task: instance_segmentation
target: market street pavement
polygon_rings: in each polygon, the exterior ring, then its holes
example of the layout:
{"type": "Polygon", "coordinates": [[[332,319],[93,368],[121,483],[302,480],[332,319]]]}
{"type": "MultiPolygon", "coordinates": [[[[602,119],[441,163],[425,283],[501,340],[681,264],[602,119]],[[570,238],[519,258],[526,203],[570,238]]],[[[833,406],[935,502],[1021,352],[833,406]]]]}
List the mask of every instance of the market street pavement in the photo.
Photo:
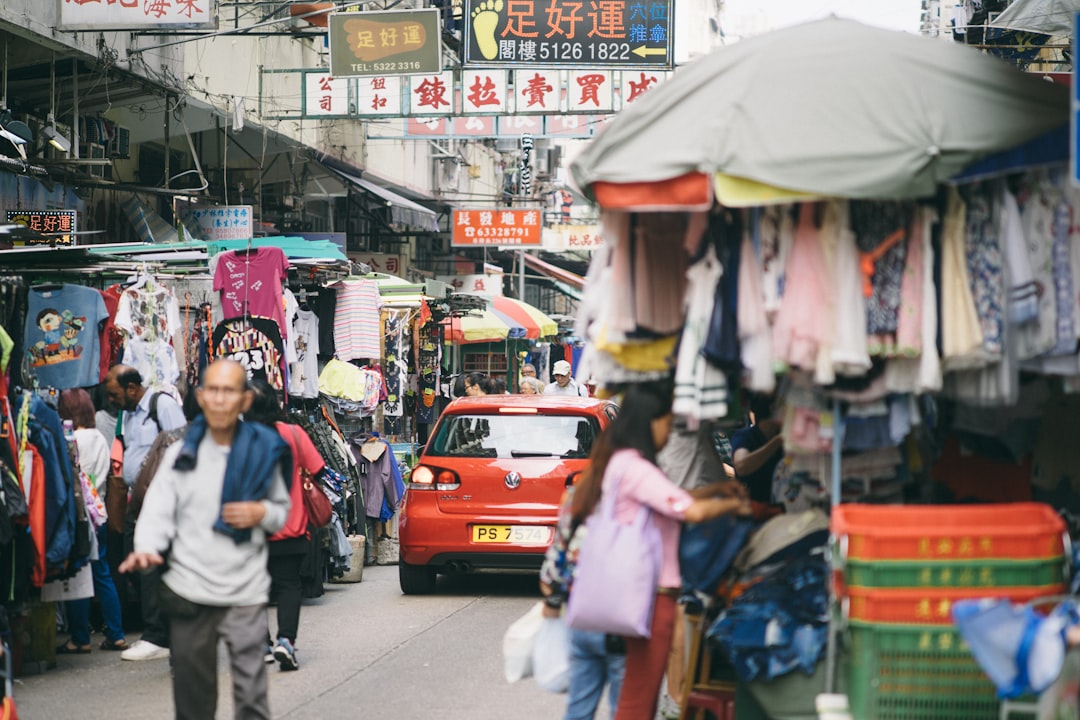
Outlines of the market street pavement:
{"type": "MultiPolygon", "coordinates": [[[[531,679],[508,685],[502,676],[502,632],[538,599],[535,575],[486,575],[440,578],[438,595],[405,597],[399,590],[397,566],[367,566],[360,584],[326,584],[325,596],[304,602],[298,641],[299,672],[284,672],[270,665],[270,700],[273,717],[294,720],[352,718],[367,720],[409,720],[413,718],[442,718],[468,720],[549,720],[562,716],[566,696],[542,692],[531,679]]],[[[56,669],[17,679],[14,694],[21,720],[55,720],[76,717],[80,720],[166,720],[174,715],[168,661],[123,662],[117,653],[96,650],[102,636],[94,635],[92,655],[58,655],[56,669]]],[[[217,719],[232,719],[231,685],[223,646],[219,653],[219,698],[217,719]]]]}

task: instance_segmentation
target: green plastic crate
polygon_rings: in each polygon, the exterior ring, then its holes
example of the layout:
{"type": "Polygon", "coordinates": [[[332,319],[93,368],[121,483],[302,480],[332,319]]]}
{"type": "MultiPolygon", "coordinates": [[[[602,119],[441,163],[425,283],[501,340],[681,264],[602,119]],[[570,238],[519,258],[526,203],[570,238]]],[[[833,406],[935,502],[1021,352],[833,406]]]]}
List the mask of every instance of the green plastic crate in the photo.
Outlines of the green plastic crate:
{"type": "Polygon", "coordinates": [[[909,588],[924,587],[941,588],[1050,586],[1067,581],[1067,569],[1063,556],[1030,560],[995,560],[985,559],[931,562],[919,561],[866,561],[848,560],[844,569],[844,581],[846,585],[875,588],[909,588]]]}
{"type": "Polygon", "coordinates": [[[956,629],[950,626],[933,626],[865,623],[849,621],[849,652],[846,658],[845,676],[852,716],[861,720],[998,720],[999,703],[994,686],[979,666],[956,629]]]}

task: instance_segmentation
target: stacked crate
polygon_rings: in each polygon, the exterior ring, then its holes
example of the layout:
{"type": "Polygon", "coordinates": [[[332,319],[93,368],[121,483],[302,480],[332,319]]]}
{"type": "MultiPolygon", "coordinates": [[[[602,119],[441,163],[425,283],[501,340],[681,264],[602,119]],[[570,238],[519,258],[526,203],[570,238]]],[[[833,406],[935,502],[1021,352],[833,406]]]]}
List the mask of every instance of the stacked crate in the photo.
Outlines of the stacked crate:
{"type": "Polygon", "coordinates": [[[853,716],[862,720],[997,720],[1000,706],[993,685],[980,668],[952,622],[951,609],[955,600],[975,598],[1006,598],[1020,604],[1063,593],[1067,574],[1065,523],[1050,507],[1036,502],[977,506],[880,506],[851,504],[834,507],[832,521],[836,595],[847,622],[846,684],[853,716]]]}

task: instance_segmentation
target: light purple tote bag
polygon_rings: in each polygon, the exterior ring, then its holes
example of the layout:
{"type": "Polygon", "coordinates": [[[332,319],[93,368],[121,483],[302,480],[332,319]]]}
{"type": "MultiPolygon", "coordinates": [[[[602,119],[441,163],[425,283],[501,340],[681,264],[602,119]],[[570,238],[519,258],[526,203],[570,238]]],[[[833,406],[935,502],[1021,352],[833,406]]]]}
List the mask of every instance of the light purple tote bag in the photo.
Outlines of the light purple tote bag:
{"type": "Polygon", "coordinates": [[[578,630],[608,633],[629,637],[649,638],[662,557],[661,534],[652,521],[650,508],[642,506],[631,524],[620,524],[615,517],[615,501],[622,476],[622,468],[609,465],[607,471],[617,473],[604,491],[598,508],[585,522],[587,533],[580,550],[564,620],[568,626],[578,630]]]}

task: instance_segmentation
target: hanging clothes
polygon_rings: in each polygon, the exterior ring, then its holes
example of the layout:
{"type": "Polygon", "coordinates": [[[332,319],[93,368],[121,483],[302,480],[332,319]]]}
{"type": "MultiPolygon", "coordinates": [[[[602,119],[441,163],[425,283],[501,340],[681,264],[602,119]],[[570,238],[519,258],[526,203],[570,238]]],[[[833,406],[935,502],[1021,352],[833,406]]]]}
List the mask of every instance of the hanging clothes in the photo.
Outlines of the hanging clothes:
{"type": "Polygon", "coordinates": [[[833,297],[830,282],[831,274],[827,265],[819,233],[814,220],[815,203],[803,203],[799,209],[799,218],[787,268],[783,298],[773,326],[773,349],[775,358],[793,367],[813,371],[817,369],[819,353],[831,344],[832,330],[831,326],[833,297]]]}
{"type": "Polygon", "coordinates": [[[986,365],[988,357],[983,348],[983,331],[979,318],[972,289],[974,285],[970,276],[965,247],[964,219],[966,215],[966,204],[955,187],[948,187],[946,211],[942,227],[942,305],[941,332],[943,352],[942,360],[945,371],[986,365]]]}
{"type": "Polygon", "coordinates": [[[738,285],[737,318],[739,333],[741,361],[744,368],[743,382],[749,390],[768,393],[775,389],[775,376],[772,365],[772,348],[771,329],[765,309],[762,270],[751,234],[757,232],[756,211],[751,211],[750,230],[744,231],[740,256],[738,285]]]}
{"type": "Polygon", "coordinates": [[[122,362],[138,370],[144,379],[144,385],[151,389],[174,386],[179,378],[179,367],[171,340],[172,336],[181,331],[178,302],[170,289],[150,277],[144,275],[133,285],[125,289],[120,298],[114,322],[116,327],[127,335],[122,362]]]}
{"type": "Polygon", "coordinates": [[[104,379],[110,367],[120,362],[122,358],[124,341],[124,335],[115,325],[115,316],[118,309],[120,299],[125,289],[121,284],[116,283],[101,291],[108,315],[105,323],[101,326],[100,339],[100,378],[104,379]]]}
{"type": "Polygon", "coordinates": [[[726,415],[728,392],[726,375],[703,356],[701,349],[706,340],[718,283],[723,272],[713,243],[708,243],[704,257],[687,271],[688,281],[685,302],[686,318],[680,340],[675,371],[673,413],[688,418],[690,427],[695,428],[701,421],[720,418],[726,415]]]}
{"type": "Polygon", "coordinates": [[[382,332],[380,311],[382,304],[377,284],[374,280],[366,279],[340,281],[333,286],[337,291],[337,305],[333,315],[334,345],[336,357],[344,361],[356,359],[378,359],[382,356],[381,345],[382,332]]]}
{"type": "Polygon", "coordinates": [[[229,318],[218,324],[213,333],[212,342],[214,358],[227,358],[237,361],[246,368],[249,379],[260,379],[268,383],[274,390],[281,391],[285,388],[283,369],[284,350],[278,324],[268,318],[252,317],[229,318]]]}
{"type": "Polygon", "coordinates": [[[318,396],[318,358],[320,347],[319,317],[311,310],[300,307],[297,311],[297,316],[293,326],[295,340],[296,360],[290,368],[289,385],[290,395],[303,398],[314,398],[318,396]]]}
{"type": "Polygon", "coordinates": [[[1006,309],[1003,256],[1000,243],[998,223],[999,217],[995,210],[994,201],[987,187],[972,188],[968,200],[965,221],[965,252],[972,293],[982,332],[983,349],[991,359],[1000,358],[1004,351],[1003,339],[1006,309]]]}
{"type": "Polygon", "coordinates": [[[911,212],[909,204],[897,202],[874,202],[862,201],[852,206],[851,223],[861,255],[860,264],[864,277],[864,292],[867,304],[867,333],[871,337],[870,354],[881,355],[894,342],[901,300],[901,283],[904,272],[911,212]]]}
{"type": "MultiPolygon", "coordinates": [[[[1034,288],[1035,312],[1034,323],[1017,333],[1017,356],[1021,361],[1046,354],[1053,349],[1057,342],[1057,315],[1053,261],[1055,200],[1053,188],[1043,174],[1039,173],[1029,189],[1029,194],[1022,208],[1023,238],[1026,242],[1026,251],[1030,259],[1034,288]]],[[[1008,268],[1011,280],[1013,269],[1010,261],[1008,268]]]]}
{"type": "Polygon", "coordinates": [[[29,370],[41,387],[51,387],[59,390],[96,385],[100,380],[100,343],[99,326],[108,319],[108,312],[101,294],[94,289],[64,283],[59,288],[31,287],[29,293],[29,310],[26,320],[24,334],[29,370]]]}
{"type": "Polygon", "coordinates": [[[391,312],[385,323],[386,331],[386,340],[384,377],[387,388],[387,398],[383,406],[384,417],[402,417],[404,413],[404,394],[408,385],[408,373],[407,360],[409,352],[408,347],[408,323],[409,311],[391,312]]]}
{"type": "Polygon", "coordinates": [[[359,433],[349,438],[350,450],[359,468],[364,497],[365,513],[368,518],[386,521],[383,516],[384,500],[396,511],[402,497],[398,493],[394,478],[394,468],[396,460],[390,446],[379,438],[359,433]]]}
{"type": "Polygon", "coordinates": [[[268,318],[278,324],[278,334],[283,336],[286,322],[283,299],[283,283],[286,279],[290,264],[283,251],[277,247],[264,246],[247,250],[226,252],[220,255],[214,273],[213,290],[219,293],[224,314],[228,317],[237,317],[245,315],[268,318]]]}
{"type": "Polygon", "coordinates": [[[859,256],[855,235],[849,227],[847,202],[836,201],[830,204],[838,219],[838,230],[833,261],[835,297],[833,308],[833,334],[831,352],[831,360],[835,374],[843,376],[856,376],[865,374],[871,366],[867,338],[866,296],[863,291],[863,276],[860,269],[859,256]]]}

